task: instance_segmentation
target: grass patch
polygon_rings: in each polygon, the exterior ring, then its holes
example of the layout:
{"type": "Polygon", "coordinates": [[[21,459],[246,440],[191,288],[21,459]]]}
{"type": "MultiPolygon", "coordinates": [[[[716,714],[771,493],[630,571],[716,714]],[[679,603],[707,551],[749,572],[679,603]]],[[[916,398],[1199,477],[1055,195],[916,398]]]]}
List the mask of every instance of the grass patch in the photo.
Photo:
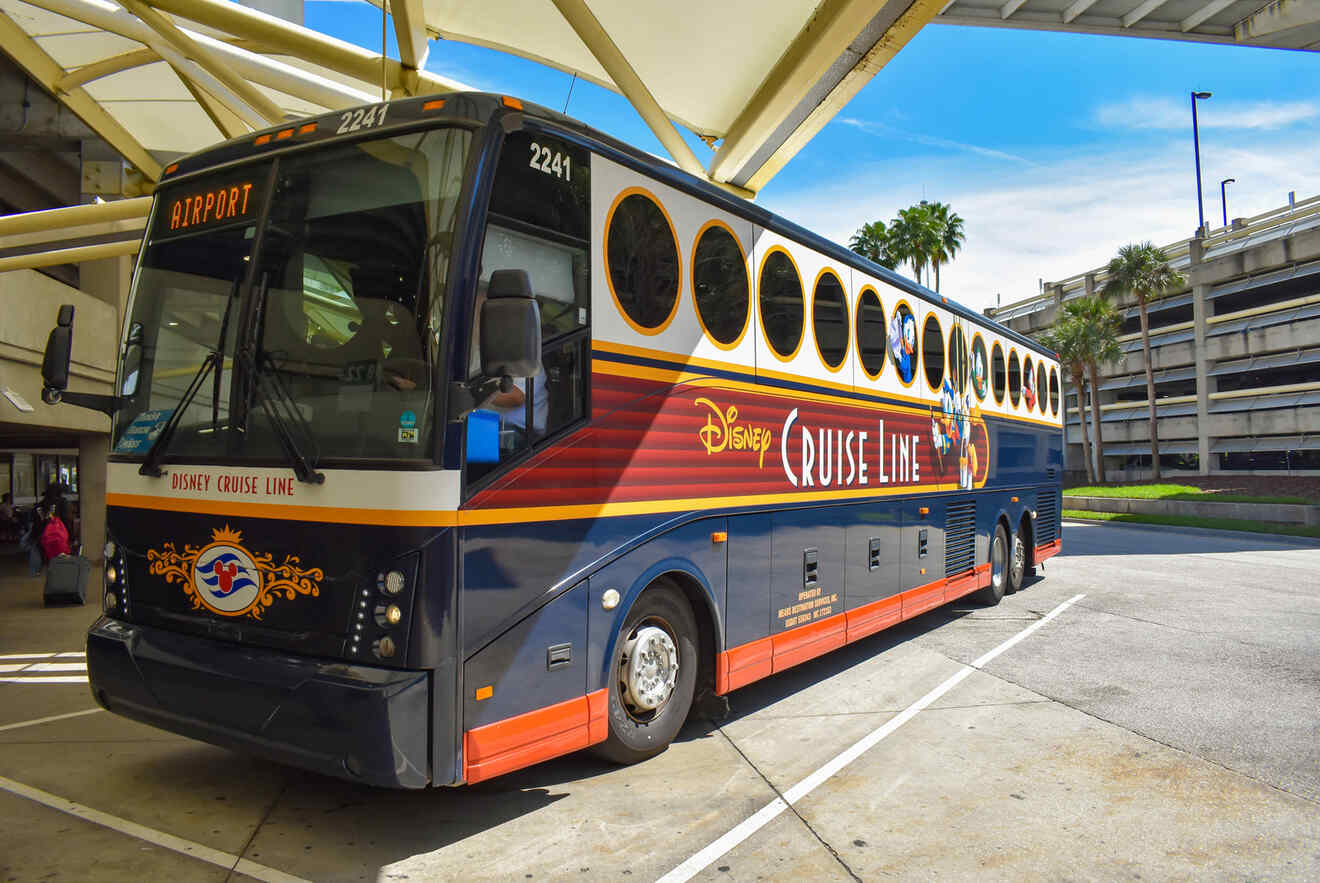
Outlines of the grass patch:
{"type": "Polygon", "coordinates": [[[1186,500],[1206,502],[1227,502],[1278,504],[1307,504],[1311,502],[1305,498],[1289,496],[1259,496],[1208,491],[1194,486],[1177,484],[1150,484],[1146,485],[1100,486],[1070,488],[1063,491],[1064,496],[1085,496],[1109,498],[1173,500],[1186,500]]]}
{"type": "Polygon", "coordinates": [[[1154,524],[1283,535],[1320,538],[1320,526],[1311,526],[1269,523],[1248,520],[1172,515],[1111,513],[1069,509],[1063,509],[1062,518],[1071,518],[1125,523],[1154,524]]]}

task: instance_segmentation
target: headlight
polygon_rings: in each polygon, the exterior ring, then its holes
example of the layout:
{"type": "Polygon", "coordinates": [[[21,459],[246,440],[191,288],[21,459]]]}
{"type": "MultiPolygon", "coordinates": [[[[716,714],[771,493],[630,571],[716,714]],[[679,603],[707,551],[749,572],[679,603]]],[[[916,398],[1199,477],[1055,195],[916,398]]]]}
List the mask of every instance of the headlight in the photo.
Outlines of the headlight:
{"type": "Polygon", "coordinates": [[[119,575],[117,567],[113,564],[107,564],[105,567],[105,577],[108,583],[113,584],[118,584],[119,575]]]}
{"type": "Polygon", "coordinates": [[[373,643],[373,650],[377,656],[384,658],[388,658],[394,655],[396,648],[394,641],[389,636],[385,636],[373,643]]]}
{"type": "Polygon", "coordinates": [[[113,540],[109,540],[104,544],[103,553],[105,559],[113,559],[116,555],[117,547],[113,540]]]}
{"type": "Polygon", "coordinates": [[[378,581],[379,586],[386,592],[392,595],[396,595],[403,591],[407,582],[404,575],[400,570],[392,570],[381,577],[378,581]]]}
{"type": "Polygon", "coordinates": [[[108,612],[114,611],[118,606],[118,597],[112,592],[106,592],[103,599],[103,606],[105,611],[108,612]]]}

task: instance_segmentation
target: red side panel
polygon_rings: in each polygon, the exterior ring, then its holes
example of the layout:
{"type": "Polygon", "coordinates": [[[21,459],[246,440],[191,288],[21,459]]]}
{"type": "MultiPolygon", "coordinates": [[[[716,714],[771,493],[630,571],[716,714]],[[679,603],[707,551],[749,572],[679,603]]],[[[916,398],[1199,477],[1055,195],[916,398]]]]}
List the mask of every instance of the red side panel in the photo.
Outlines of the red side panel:
{"type": "Polygon", "coordinates": [[[852,642],[898,623],[902,617],[902,606],[900,596],[890,596],[864,605],[846,613],[847,627],[847,641],[852,642]]]}
{"type": "Polygon", "coordinates": [[[838,614],[811,624],[799,627],[772,637],[774,650],[772,670],[776,673],[846,644],[846,619],[844,614],[838,614]]]}
{"type": "Polygon", "coordinates": [[[902,616],[904,620],[909,619],[942,605],[945,601],[944,591],[946,580],[940,579],[931,583],[908,590],[900,595],[902,606],[902,616]]]}
{"type": "Polygon", "coordinates": [[[945,590],[945,601],[951,601],[976,591],[990,584],[990,563],[985,563],[976,567],[972,570],[948,579],[945,590]]]}
{"type": "Polygon", "coordinates": [[[608,690],[603,689],[591,694],[569,700],[467,731],[464,737],[464,780],[469,784],[481,781],[552,758],[573,752],[605,740],[608,732],[607,719],[608,690]]]}
{"type": "Polygon", "coordinates": [[[772,674],[773,639],[767,637],[731,649],[719,654],[716,673],[716,692],[722,695],[747,684],[772,674]]]}
{"type": "Polygon", "coordinates": [[[1038,563],[1059,553],[1061,549],[1062,540],[1057,538],[1054,542],[1041,546],[1037,546],[1034,551],[1034,561],[1038,563]]]}

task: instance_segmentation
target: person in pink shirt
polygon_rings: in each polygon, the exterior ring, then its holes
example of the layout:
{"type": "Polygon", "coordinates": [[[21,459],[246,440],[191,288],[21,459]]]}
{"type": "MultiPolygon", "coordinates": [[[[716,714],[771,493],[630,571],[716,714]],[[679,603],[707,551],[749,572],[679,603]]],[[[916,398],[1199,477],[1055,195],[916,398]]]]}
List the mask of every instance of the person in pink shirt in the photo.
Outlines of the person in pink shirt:
{"type": "Polygon", "coordinates": [[[47,519],[41,535],[41,546],[46,562],[53,560],[60,555],[67,555],[72,553],[68,531],[62,520],[53,511],[45,514],[47,519]]]}

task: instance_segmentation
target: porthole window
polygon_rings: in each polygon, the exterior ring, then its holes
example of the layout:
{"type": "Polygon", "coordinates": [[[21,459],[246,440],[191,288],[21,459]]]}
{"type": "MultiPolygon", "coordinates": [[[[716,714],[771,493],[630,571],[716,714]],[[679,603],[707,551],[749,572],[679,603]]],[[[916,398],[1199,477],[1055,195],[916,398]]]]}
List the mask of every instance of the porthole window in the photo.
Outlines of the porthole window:
{"type": "Polygon", "coordinates": [[[700,323],[707,334],[721,349],[730,349],[740,341],[747,327],[750,301],[749,280],[743,251],[735,236],[723,225],[711,221],[699,234],[693,250],[692,279],[694,300],[700,323]]]}
{"type": "Polygon", "coordinates": [[[976,334],[973,339],[971,350],[969,372],[972,387],[979,401],[984,401],[988,392],[988,361],[984,341],[980,335],[976,334]]]}
{"type": "Polygon", "coordinates": [[[916,320],[911,308],[904,301],[898,301],[889,322],[887,339],[889,354],[895,366],[901,382],[907,387],[914,383],[918,357],[916,320]]]}
{"type": "Polygon", "coordinates": [[[627,322],[642,334],[656,334],[667,326],[676,313],[681,271],[675,235],[670,221],[654,197],[639,188],[624,192],[616,202],[607,219],[606,240],[607,275],[614,298],[627,322]]]}
{"type": "Polygon", "coordinates": [[[966,337],[961,324],[955,324],[949,335],[948,344],[948,362],[949,378],[955,392],[961,397],[966,393],[970,380],[969,358],[966,337]]]}
{"type": "Polygon", "coordinates": [[[1007,386],[1006,375],[1006,365],[1001,345],[995,341],[992,351],[991,368],[992,386],[995,400],[997,404],[1003,404],[1007,386]]]}
{"type": "Polygon", "coordinates": [[[1021,397],[1021,368],[1018,355],[1015,350],[1011,350],[1008,362],[1008,391],[1010,400],[1013,407],[1018,407],[1021,397]]]}
{"type": "Polygon", "coordinates": [[[877,293],[873,288],[866,287],[859,296],[855,323],[857,352],[864,371],[870,380],[877,379],[883,370],[885,359],[886,324],[883,306],[877,293]]]}
{"type": "Polygon", "coordinates": [[[1056,369],[1050,368],[1049,387],[1050,408],[1051,412],[1054,416],[1058,416],[1060,392],[1059,377],[1056,369]]]}
{"type": "Polygon", "coordinates": [[[802,342],[804,317],[804,303],[802,285],[796,266],[784,249],[774,249],[764,260],[760,273],[758,298],[761,321],[766,338],[772,350],[781,361],[787,361],[796,354],[802,342]]]}
{"type": "Polygon", "coordinates": [[[925,375],[928,386],[934,392],[939,392],[945,373],[945,348],[939,321],[935,313],[930,313],[923,324],[922,346],[925,375]]]}
{"type": "Polygon", "coordinates": [[[1028,355],[1024,360],[1022,388],[1023,401],[1028,412],[1035,409],[1037,400],[1037,390],[1032,358],[1028,355]]]}
{"type": "Polygon", "coordinates": [[[1036,388],[1039,400],[1038,405],[1041,414],[1046,414],[1046,408],[1047,372],[1044,362],[1038,360],[1037,365],[1037,379],[1036,388]]]}
{"type": "Polygon", "coordinates": [[[849,335],[849,323],[846,300],[843,288],[837,276],[831,270],[824,270],[817,279],[812,301],[812,314],[813,332],[820,357],[828,369],[837,370],[842,366],[847,352],[849,335]]]}

